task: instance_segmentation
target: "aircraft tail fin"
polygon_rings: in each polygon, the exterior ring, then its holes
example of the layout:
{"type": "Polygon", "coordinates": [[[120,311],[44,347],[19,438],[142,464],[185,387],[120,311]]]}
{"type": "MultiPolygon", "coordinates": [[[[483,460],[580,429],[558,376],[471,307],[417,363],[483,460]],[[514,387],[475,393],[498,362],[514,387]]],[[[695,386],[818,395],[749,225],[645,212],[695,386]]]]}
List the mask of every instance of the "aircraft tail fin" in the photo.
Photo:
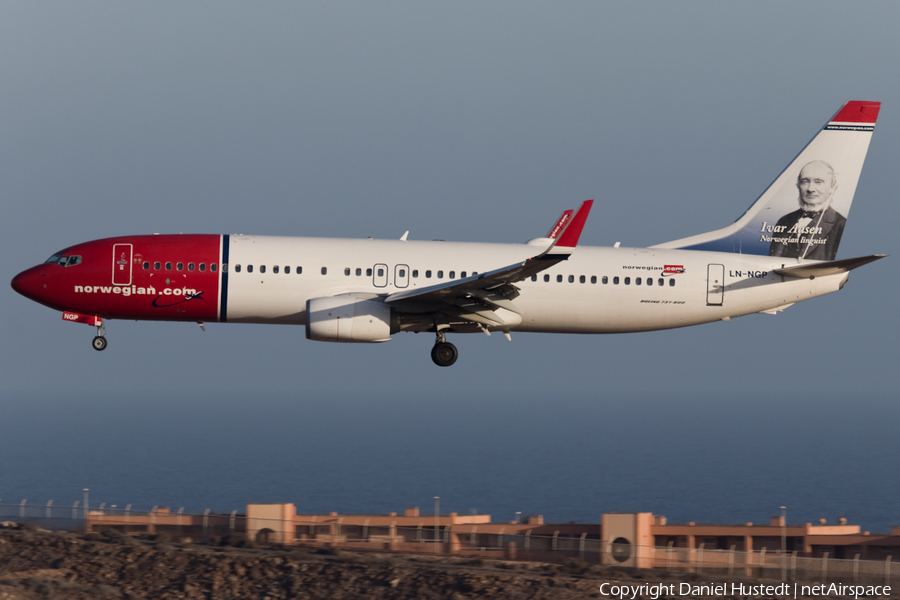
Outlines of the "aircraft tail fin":
{"type": "Polygon", "coordinates": [[[880,102],[849,101],[839,110],[744,214],[729,227],[661,244],[653,247],[729,252],[834,261],[880,108],[880,102]]]}

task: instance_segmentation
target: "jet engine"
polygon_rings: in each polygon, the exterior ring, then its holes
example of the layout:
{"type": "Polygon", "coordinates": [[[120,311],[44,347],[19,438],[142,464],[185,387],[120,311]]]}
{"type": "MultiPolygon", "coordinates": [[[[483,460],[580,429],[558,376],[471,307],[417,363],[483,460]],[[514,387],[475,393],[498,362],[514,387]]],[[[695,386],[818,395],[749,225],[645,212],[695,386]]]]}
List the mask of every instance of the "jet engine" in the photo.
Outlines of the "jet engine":
{"type": "Polygon", "coordinates": [[[362,298],[355,295],[340,295],[329,297],[315,298],[307,301],[306,337],[311,340],[320,341],[354,343],[368,343],[389,341],[392,333],[399,330],[392,326],[391,308],[382,301],[362,298]]]}

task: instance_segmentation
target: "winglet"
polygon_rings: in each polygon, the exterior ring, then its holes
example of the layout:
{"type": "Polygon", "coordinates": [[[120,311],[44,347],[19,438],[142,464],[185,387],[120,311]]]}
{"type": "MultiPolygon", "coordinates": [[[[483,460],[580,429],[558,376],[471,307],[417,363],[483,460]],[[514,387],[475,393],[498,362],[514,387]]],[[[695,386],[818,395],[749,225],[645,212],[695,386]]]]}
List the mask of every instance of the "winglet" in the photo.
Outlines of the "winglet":
{"type": "Polygon", "coordinates": [[[574,212],[574,211],[570,209],[563,212],[561,216],[554,226],[553,226],[545,237],[549,239],[554,239],[565,229],[565,225],[569,222],[574,212]]]}
{"type": "Polygon", "coordinates": [[[556,248],[574,248],[577,244],[592,206],[594,200],[586,200],[581,205],[560,235],[556,243],[556,248]]]}

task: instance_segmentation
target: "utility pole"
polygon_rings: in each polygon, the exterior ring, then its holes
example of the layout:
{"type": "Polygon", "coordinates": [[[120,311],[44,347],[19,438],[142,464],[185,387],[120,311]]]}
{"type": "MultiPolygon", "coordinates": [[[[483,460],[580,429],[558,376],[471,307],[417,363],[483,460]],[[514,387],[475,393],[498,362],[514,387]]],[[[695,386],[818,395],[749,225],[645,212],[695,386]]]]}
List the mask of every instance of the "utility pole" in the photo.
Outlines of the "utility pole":
{"type": "Polygon", "coordinates": [[[440,544],[439,509],[440,497],[435,495],[434,499],[435,503],[434,523],[435,521],[435,554],[440,554],[440,544]]]}
{"type": "Polygon", "coordinates": [[[781,505],[781,552],[782,556],[781,560],[782,564],[782,583],[786,580],[787,565],[786,560],[786,507],[781,505]]]}
{"type": "Polygon", "coordinates": [[[89,488],[83,488],[83,507],[84,523],[85,531],[89,530],[88,529],[89,507],[89,488]]]}

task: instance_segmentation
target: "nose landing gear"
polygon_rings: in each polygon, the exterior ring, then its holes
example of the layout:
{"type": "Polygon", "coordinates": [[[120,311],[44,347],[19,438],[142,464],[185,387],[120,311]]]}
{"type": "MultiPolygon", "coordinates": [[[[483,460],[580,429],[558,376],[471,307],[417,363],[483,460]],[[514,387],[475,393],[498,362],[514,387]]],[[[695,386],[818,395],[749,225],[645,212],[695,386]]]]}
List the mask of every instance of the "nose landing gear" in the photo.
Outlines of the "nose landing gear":
{"type": "Polygon", "coordinates": [[[102,324],[97,327],[97,336],[94,337],[92,341],[92,346],[95,350],[100,351],[104,350],[107,347],[108,343],[105,337],[105,328],[102,324]]]}
{"type": "Polygon", "coordinates": [[[443,331],[436,332],[436,341],[431,353],[431,358],[436,365],[443,367],[448,367],[454,364],[458,357],[458,350],[453,344],[446,341],[446,337],[443,331]]]}

